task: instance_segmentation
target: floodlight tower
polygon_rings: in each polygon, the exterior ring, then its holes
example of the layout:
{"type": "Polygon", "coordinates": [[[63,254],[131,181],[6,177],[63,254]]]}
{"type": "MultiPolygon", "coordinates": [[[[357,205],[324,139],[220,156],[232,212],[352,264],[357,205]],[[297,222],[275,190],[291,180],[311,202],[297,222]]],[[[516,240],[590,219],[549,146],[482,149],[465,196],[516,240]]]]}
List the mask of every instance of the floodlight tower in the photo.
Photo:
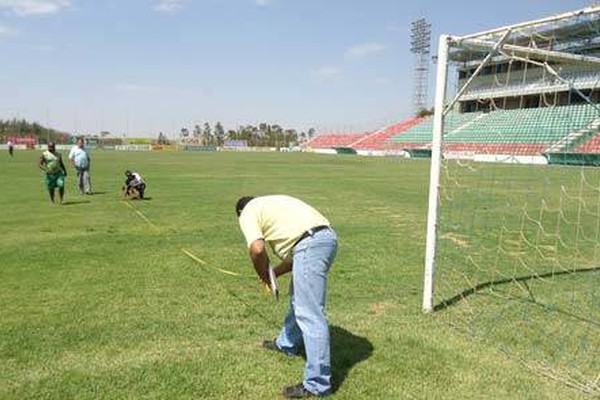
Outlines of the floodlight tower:
{"type": "Polygon", "coordinates": [[[431,24],[427,22],[424,18],[411,22],[411,52],[415,55],[414,78],[413,104],[416,114],[427,107],[428,80],[431,42],[431,24]]]}

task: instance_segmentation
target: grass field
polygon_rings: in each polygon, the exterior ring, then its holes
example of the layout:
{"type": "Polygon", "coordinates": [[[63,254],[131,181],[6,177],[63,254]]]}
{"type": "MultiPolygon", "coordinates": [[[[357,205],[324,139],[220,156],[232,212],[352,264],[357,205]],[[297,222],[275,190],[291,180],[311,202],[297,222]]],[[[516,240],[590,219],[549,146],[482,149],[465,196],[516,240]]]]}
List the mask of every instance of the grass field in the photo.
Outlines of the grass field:
{"type": "MultiPolygon", "coordinates": [[[[332,399],[585,399],[585,394],[525,369],[518,360],[484,341],[478,341],[447,323],[449,314],[461,315],[461,302],[428,316],[420,311],[429,166],[428,160],[401,160],[292,153],[92,153],[92,181],[96,195],[78,196],[72,169],[67,181],[67,203],[61,206],[51,204],[44,190],[35,152],[17,152],[15,158],[0,157],[1,213],[0,270],[0,399],[199,399],[278,399],[281,388],[301,381],[304,362],[261,350],[260,341],[277,335],[285,310],[288,278],[282,278],[283,297],[280,303],[264,296],[253,274],[234,211],[235,199],[246,194],[290,194],[311,203],[333,222],[341,242],[328,287],[328,313],[332,330],[332,359],[335,390],[332,399]],[[138,169],[148,181],[147,201],[132,202],[133,209],[118,197],[126,168],[138,169]],[[181,252],[186,248],[208,264],[200,265],[181,252]],[[221,274],[216,267],[238,272],[242,278],[221,274]]],[[[486,297],[474,293],[467,305],[485,313],[486,297]]],[[[470,286],[457,286],[456,295],[470,286]]]]}

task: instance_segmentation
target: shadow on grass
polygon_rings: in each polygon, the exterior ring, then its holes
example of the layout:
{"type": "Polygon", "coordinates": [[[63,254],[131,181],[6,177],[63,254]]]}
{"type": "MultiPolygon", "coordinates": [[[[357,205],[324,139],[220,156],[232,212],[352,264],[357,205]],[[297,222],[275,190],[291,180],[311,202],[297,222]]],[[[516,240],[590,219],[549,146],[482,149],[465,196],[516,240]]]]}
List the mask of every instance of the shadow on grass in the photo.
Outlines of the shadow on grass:
{"type": "Polygon", "coordinates": [[[553,277],[557,276],[593,272],[600,271],[600,267],[588,268],[576,269],[567,271],[551,272],[543,274],[530,275],[519,277],[508,278],[484,282],[465,290],[449,299],[441,301],[440,303],[434,306],[434,311],[439,311],[455,305],[468,297],[477,293],[485,289],[506,284],[520,282],[526,283],[527,281],[553,277]]]}
{"type": "Polygon", "coordinates": [[[126,198],[123,200],[136,202],[151,201],[152,199],[152,197],[145,197],[141,199],[136,197],[132,197],[134,198],[126,198]]]}
{"type": "Polygon", "coordinates": [[[65,202],[61,203],[61,206],[67,206],[85,204],[90,203],[90,201],[88,200],[77,200],[73,201],[63,201],[65,202]]]}
{"type": "Polygon", "coordinates": [[[348,375],[350,370],[358,363],[365,360],[371,356],[374,348],[370,341],[363,337],[357,336],[346,330],[338,326],[330,326],[331,344],[331,353],[333,390],[334,394],[341,386],[348,375]]]}

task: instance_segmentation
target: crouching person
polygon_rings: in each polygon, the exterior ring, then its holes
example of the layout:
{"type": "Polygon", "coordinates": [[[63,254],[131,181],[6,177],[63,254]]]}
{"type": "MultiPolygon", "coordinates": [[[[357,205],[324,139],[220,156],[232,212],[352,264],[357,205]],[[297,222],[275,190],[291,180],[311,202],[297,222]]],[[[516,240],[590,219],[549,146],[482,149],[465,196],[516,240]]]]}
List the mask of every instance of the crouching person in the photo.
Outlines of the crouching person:
{"type": "Polygon", "coordinates": [[[126,177],[125,186],[122,187],[123,193],[123,197],[135,199],[135,198],[144,199],[144,195],[146,187],[146,183],[142,177],[139,173],[128,170],[124,172],[126,177]]]}

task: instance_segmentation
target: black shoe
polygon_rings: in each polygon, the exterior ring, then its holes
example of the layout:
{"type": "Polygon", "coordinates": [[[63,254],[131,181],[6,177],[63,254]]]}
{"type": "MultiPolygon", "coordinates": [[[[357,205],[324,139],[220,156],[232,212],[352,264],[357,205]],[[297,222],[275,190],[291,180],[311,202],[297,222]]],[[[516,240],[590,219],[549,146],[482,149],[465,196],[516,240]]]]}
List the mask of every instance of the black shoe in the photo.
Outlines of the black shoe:
{"type": "Polygon", "coordinates": [[[293,357],[297,356],[297,354],[290,353],[285,351],[277,346],[276,341],[277,340],[264,340],[262,344],[262,347],[269,350],[279,352],[286,355],[286,356],[293,357]]]}
{"type": "Polygon", "coordinates": [[[277,351],[282,352],[282,351],[277,345],[275,340],[264,340],[262,343],[262,347],[269,350],[277,351]]]}
{"type": "Polygon", "coordinates": [[[299,383],[299,384],[287,387],[283,390],[282,394],[284,398],[302,398],[319,397],[312,393],[303,387],[303,383],[299,383]]]}

